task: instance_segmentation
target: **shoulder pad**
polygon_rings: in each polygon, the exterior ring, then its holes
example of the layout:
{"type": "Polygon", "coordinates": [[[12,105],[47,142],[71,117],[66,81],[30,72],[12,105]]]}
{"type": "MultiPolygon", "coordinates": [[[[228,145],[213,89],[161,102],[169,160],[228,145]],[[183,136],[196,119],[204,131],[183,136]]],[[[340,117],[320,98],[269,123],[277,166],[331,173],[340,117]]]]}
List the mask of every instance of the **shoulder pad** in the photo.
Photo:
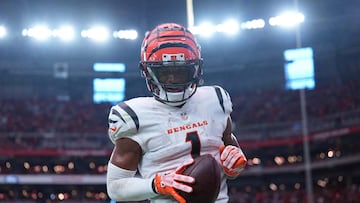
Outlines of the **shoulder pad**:
{"type": "Polygon", "coordinates": [[[109,114],[108,119],[109,128],[108,129],[108,135],[112,142],[114,142],[121,137],[125,137],[130,136],[136,134],[139,129],[139,120],[135,112],[124,102],[122,102],[112,107],[109,114]]]}
{"type": "Polygon", "coordinates": [[[232,104],[231,99],[229,94],[226,90],[219,86],[214,86],[215,91],[219,101],[219,104],[222,109],[224,113],[231,113],[232,111],[232,104]]]}

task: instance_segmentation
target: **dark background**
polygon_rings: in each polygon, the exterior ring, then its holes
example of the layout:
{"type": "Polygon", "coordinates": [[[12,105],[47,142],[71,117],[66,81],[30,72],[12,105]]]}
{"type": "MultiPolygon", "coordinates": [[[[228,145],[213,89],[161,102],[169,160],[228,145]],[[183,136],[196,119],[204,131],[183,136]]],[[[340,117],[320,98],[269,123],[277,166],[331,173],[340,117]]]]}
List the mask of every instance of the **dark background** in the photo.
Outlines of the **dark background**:
{"type": "MultiPolygon", "coordinates": [[[[23,89],[15,86],[23,85],[29,90],[21,96],[40,96],[47,94],[51,97],[53,93],[66,91],[71,97],[90,98],[92,77],[127,77],[127,98],[147,94],[144,82],[140,77],[138,67],[140,44],[145,33],[159,23],[174,22],[187,25],[186,1],[175,1],[159,0],[155,1],[137,0],[66,0],[62,1],[50,0],[2,0],[0,4],[0,23],[9,29],[8,38],[0,40],[0,79],[1,90],[8,96],[19,97],[13,90],[11,94],[3,88],[23,89]],[[96,23],[103,23],[113,30],[126,29],[136,29],[140,35],[135,41],[114,39],[102,45],[80,37],[70,43],[65,43],[55,40],[39,43],[32,39],[21,36],[21,30],[32,26],[36,22],[42,22],[54,27],[66,22],[73,24],[78,33],[96,23]],[[127,67],[127,74],[99,74],[92,71],[93,62],[125,62],[127,67]],[[57,62],[66,62],[69,66],[69,78],[65,80],[53,80],[53,64],[57,62]]],[[[254,91],[264,88],[284,89],[283,50],[296,47],[295,36],[295,29],[272,27],[267,24],[264,29],[252,30],[244,30],[232,37],[216,34],[210,38],[197,37],[202,49],[205,64],[204,73],[205,84],[218,84],[223,86],[235,95],[240,91],[254,91]]],[[[315,1],[299,1],[299,11],[305,15],[305,21],[301,26],[301,46],[306,47],[313,47],[315,56],[315,75],[317,85],[340,85],[345,81],[349,80],[359,73],[357,69],[351,68],[352,63],[357,63],[360,46],[360,11],[360,2],[356,0],[323,0],[315,1]]],[[[216,24],[230,17],[242,22],[253,19],[262,18],[266,21],[271,17],[294,8],[294,1],[284,0],[261,1],[231,0],[224,1],[206,0],[194,1],[195,26],[206,19],[216,24]]]]}

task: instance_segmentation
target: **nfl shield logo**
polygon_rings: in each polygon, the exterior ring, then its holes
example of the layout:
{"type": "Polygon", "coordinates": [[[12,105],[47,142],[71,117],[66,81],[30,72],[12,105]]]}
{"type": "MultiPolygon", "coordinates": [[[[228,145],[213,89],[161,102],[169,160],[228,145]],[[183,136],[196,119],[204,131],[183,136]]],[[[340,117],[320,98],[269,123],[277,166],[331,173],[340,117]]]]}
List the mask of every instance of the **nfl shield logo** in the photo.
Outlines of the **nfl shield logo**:
{"type": "Polygon", "coordinates": [[[180,114],[182,119],[185,120],[189,117],[187,116],[186,112],[184,112],[180,114]]]}

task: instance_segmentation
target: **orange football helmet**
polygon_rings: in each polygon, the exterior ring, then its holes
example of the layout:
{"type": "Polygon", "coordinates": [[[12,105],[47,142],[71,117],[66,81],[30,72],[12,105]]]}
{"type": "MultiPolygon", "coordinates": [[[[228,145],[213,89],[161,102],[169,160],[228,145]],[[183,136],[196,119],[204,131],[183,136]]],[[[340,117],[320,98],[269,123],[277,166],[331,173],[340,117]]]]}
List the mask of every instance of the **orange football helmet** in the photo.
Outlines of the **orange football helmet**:
{"type": "Polygon", "coordinates": [[[172,106],[177,106],[181,105],[195,93],[201,79],[202,71],[202,62],[200,46],[198,44],[193,34],[183,26],[175,23],[166,23],[157,26],[146,35],[141,46],[141,56],[140,67],[143,77],[145,77],[148,89],[157,100],[172,106]]]}

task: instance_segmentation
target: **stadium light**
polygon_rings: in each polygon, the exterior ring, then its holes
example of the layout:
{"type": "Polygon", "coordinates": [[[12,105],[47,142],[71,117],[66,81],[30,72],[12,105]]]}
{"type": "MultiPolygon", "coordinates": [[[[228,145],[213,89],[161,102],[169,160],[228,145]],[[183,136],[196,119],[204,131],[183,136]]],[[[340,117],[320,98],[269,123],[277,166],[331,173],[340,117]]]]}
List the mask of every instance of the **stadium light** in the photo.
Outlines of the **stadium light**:
{"type": "Polygon", "coordinates": [[[22,35],[25,36],[32,37],[40,41],[44,41],[51,37],[51,34],[52,32],[47,26],[43,25],[39,25],[28,29],[24,29],[22,32],[22,35]]]}
{"type": "Polygon", "coordinates": [[[244,22],[241,24],[241,28],[244,29],[260,29],[265,27],[265,21],[262,19],[255,19],[253,20],[244,22]]]}
{"type": "Polygon", "coordinates": [[[292,27],[300,23],[304,22],[305,17],[304,16],[302,13],[296,12],[287,12],[275,17],[271,17],[269,20],[269,24],[272,26],[279,26],[288,27],[292,27]]]}
{"type": "MultiPolygon", "coordinates": [[[[193,34],[209,37],[216,33],[223,33],[227,35],[236,35],[240,30],[261,29],[265,27],[266,23],[264,19],[254,19],[249,21],[241,22],[234,19],[229,19],[220,24],[214,24],[210,22],[205,22],[197,26],[192,26],[188,28],[193,34]]],[[[46,26],[42,25],[29,28],[22,31],[22,35],[26,37],[31,37],[43,41],[52,38],[57,38],[65,41],[69,41],[74,39],[78,33],[76,33],[72,27],[67,25],[56,29],[50,29],[46,26]]],[[[86,30],[83,30],[79,33],[81,37],[91,39],[95,41],[102,42],[107,41],[111,37],[117,39],[134,40],[138,38],[138,33],[135,29],[119,30],[112,31],[104,26],[97,26],[86,30]]],[[[305,18],[303,14],[298,12],[286,12],[281,15],[269,19],[269,25],[274,26],[280,26],[291,27],[303,22],[305,18]]],[[[6,35],[6,28],[0,25],[0,39],[6,35]]]]}
{"type": "Polygon", "coordinates": [[[239,24],[236,20],[230,19],[228,20],[227,20],[223,23],[216,26],[216,30],[217,32],[221,32],[226,34],[233,35],[238,33],[240,29],[240,25],[239,24]]]}
{"type": "Polygon", "coordinates": [[[118,30],[120,31],[115,31],[113,32],[113,36],[114,38],[125,39],[135,40],[138,36],[138,34],[136,30],[118,30]]]}
{"type": "Polygon", "coordinates": [[[64,26],[63,26],[58,29],[54,29],[52,32],[52,36],[55,37],[59,38],[64,41],[69,41],[74,39],[75,37],[75,32],[73,28],[74,27],[72,27],[68,25],[64,26]]]}
{"type": "Polygon", "coordinates": [[[7,34],[6,28],[4,26],[0,26],[0,38],[4,38],[7,34]]]}
{"type": "Polygon", "coordinates": [[[193,33],[193,34],[208,37],[212,36],[216,31],[218,29],[214,25],[208,22],[205,22],[199,25],[200,26],[195,26],[188,29],[193,33]]]}
{"type": "Polygon", "coordinates": [[[85,38],[93,39],[94,41],[103,42],[109,39],[110,34],[107,28],[102,26],[98,26],[90,29],[81,31],[81,36],[85,38]]]}
{"type": "Polygon", "coordinates": [[[65,41],[68,41],[73,39],[75,35],[75,33],[72,27],[70,26],[63,26],[58,29],[54,29],[52,30],[47,27],[48,26],[43,25],[39,25],[27,29],[23,29],[22,34],[23,36],[27,37],[31,37],[41,41],[44,41],[50,38],[59,38],[65,41]]]}
{"type": "Polygon", "coordinates": [[[235,20],[230,19],[221,24],[215,25],[209,22],[205,22],[197,26],[190,27],[189,29],[192,33],[196,35],[200,35],[205,37],[209,37],[213,35],[215,33],[224,33],[229,35],[233,35],[239,32],[240,28],[240,27],[239,23],[235,20]]]}
{"type": "Polygon", "coordinates": [[[261,19],[256,19],[249,21],[248,21],[241,23],[233,19],[228,19],[230,20],[227,20],[223,23],[216,25],[214,25],[209,22],[204,23],[198,26],[194,26],[189,28],[189,29],[193,34],[197,35],[201,35],[207,37],[211,36],[215,33],[223,33],[229,35],[234,35],[238,33],[242,29],[261,29],[265,27],[265,20],[261,19]]]}

